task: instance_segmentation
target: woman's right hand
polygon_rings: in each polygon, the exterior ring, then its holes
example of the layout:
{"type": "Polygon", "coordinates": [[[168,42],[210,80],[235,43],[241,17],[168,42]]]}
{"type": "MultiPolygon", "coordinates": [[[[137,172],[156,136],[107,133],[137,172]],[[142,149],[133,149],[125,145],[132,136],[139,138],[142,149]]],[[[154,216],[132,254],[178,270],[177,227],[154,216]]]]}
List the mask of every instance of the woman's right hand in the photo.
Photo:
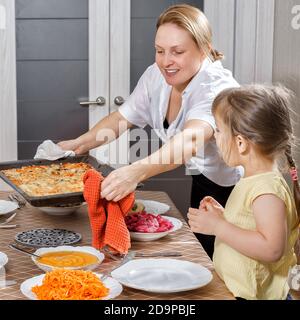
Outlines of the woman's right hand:
{"type": "Polygon", "coordinates": [[[80,143],[78,139],[71,139],[73,140],[68,140],[59,142],[58,145],[59,146],[64,150],[70,150],[74,151],[76,155],[80,155],[85,153],[89,151],[89,150],[85,145],[80,143]]]}

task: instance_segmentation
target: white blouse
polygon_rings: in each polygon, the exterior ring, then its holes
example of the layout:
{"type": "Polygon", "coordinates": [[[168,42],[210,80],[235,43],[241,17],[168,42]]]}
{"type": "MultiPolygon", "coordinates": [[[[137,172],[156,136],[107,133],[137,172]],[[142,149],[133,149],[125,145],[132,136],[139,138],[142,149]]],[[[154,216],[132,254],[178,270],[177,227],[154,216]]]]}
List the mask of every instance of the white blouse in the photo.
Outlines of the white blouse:
{"type": "MultiPolygon", "coordinates": [[[[194,119],[204,121],[208,123],[215,129],[215,122],[211,111],[212,103],[217,94],[226,88],[240,86],[233,77],[231,72],[223,67],[220,61],[213,62],[209,59],[205,59],[200,69],[185,89],[182,95],[182,105],[177,117],[169,126],[168,130],[164,130],[163,123],[166,116],[172,86],[167,84],[156,63],[147,68],[139,80],[137,85],[132,93],[122,106],[118,109],[122,116],[131,123],[139,127],[143,127],[149,125],[153,128],[160,139],[165,142],[177,133],[183,129],[185,122],[194,119]]],[[[190,159],[186,164],[188,174],[203,174],[212,181],[222,186],[230,186],[235,184],[240,179],[242,172],[240,168],[230,168],[224,163],[219,154],[216,146],[215,139],[211,139],[198,151],[196,156],[190,159]]]]}

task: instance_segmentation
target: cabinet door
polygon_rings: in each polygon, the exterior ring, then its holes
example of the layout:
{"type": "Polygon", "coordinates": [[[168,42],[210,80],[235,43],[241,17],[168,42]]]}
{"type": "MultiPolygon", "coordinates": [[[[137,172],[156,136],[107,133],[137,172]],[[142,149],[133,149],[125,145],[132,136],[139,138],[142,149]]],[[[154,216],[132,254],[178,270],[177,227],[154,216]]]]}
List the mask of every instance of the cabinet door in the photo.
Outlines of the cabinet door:
{"type": "MultiPolygon", "coordinates": [[[[114,54],[110,54],[111,47],[120,37],[118,30],[123,32],[123,11],[112,9],[118,6],[122,8],[127,1],[105,0],[62,0],[58,1],[38,0],[16,0],[17,73],[18,148],[19,154],[19,159],[32,158],[38,145],[47,138],[56,142],[61,140],[74,138],[83,133],[114,109],[110,94],[114,94],[110,87],[111,83],[117,86],[116,91],[120,95],[127,95],[129,90],[122,90],[123,81],[129,87],[129,79],[122,77],[122,68],[128,68],[128,62],[118,61],[119,57],[114,54]],[[111,81],[110,71],[116,73],[115,69],[119,72],[114,77],[122,81],[111,81]],[[119,26],[112,29],[112,18],[119,22],[119,26]],[[101,100],[99,104],[94,103],[97,99],[101,100]]],[[[118,51],[119,56],[123,51],[118,51]]]]}
{"type": "MultiPolygon", "coordinates": [[[[76,137],[95,125],[99,120],[117,109],[118,105],[114,103],[116,97],[126,98],[129,94],[129,44],[130,16],[130,0],[62,0],[58,1],[36,0],[16,0],[17,74],[18,147],[19,159],[30,158],[34,156],[37,146],[46,139],[50,139],[56,142],[76,137]]],[[[91,154],[96,155],[98,150],[93,150],[91,154]]]]}
{"type": "MultiPolygon", "coordinates": [[[[79,101],[89,101],[89,0],[83,0],[15,0],[16,12],[16,45],[17,65],[17,99],[18,155],[19,159],[33,158],[37,146],[46,139],[50,139],[56,142],[61,140],[74,138],[88,130],[89,113],[88,108],[81,107],[79,101]]],[[[106,24],[101,18],[99,24],[106,24]]],[[[107,51],[104,43],[104,51],[107,51]]],[[[104,18],[107,13],[103,13],[104,18]]]]}

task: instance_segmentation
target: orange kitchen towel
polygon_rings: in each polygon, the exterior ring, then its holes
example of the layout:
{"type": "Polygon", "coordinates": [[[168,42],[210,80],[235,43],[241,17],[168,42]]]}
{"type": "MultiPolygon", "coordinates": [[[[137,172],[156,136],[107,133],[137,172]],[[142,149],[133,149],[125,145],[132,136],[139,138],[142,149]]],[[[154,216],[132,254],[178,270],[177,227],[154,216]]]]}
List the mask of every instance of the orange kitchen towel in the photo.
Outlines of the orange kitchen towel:
{"type": "Polygon", "coordinates": [[[130,242],[130,235],[127,227],[124,218],[132,207],[134,203],[134,193],[131,193],[121,200],[117,202],[109,201],[101,198],[101,184],[104,179],[100,173],[93,169],[86,172],[83,178],[84,186],[84,190],[83,194],[88,206],[88,210],[91,228],[92,230],[92,244],[96,249],[100,249],[107,245],[112,249],[120,253],[127,253],[131,245],[130,242]]]}

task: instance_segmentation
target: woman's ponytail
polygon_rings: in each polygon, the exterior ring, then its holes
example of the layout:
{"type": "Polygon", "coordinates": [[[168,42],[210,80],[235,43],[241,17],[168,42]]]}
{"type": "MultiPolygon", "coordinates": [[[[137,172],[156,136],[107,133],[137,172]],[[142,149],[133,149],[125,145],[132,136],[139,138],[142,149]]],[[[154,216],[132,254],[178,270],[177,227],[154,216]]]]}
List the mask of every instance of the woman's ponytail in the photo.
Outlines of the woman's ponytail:
{"type": "Polygon", "coordinates": [[[224,54],[215,49],[211,49],[210,53],[213,59],[213,61],[222,60],[224,58],[224,54]]]}

